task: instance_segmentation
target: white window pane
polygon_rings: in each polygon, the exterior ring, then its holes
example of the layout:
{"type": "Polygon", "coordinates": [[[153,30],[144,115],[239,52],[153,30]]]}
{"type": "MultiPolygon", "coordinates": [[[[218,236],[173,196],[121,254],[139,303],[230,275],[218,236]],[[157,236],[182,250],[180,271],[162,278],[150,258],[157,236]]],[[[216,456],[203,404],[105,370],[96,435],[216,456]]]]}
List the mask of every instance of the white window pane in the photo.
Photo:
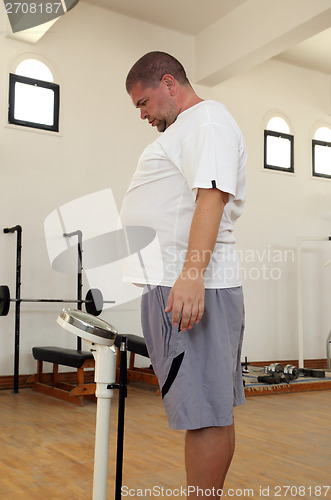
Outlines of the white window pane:
{"type": "Polygon", "coordinates": [[[266,150],[267,154],[267,165],[283,168],[290,169],[291,167],[291,143],[289,139],[278,137],[270,136],[270,134],[267,138],[266,150]]]}
{"type": "Polygon", "coordinates": [[[45,64],[40,61],[33,59],[26,59],[19,64],[16,69],[16,74],[19,75],[41,80],[49,82],[53,82],[53,76],[50,70],[45,64]]]}
{"type": "Polygon", "coordinates": [[[274,117],[269,120],[269,121],[267,125],[267,130],[289,134],[291,132],[287,123],[283,118],[279,117],[274,117]]]}
{"type": "Polygon", "coordinates": [[[314,137],[314,139],[326,142],[331,142],[331,129],[327,127],[321,127],[315,132],[314,137]]]}
{"type": "Polygon", "coordinates": [[[330,175],[331,175],[331,147],[323,146],[319,145],[315,145],[314,151],[315,153],[315,173],[319,174],[330,175]]]}
{"type": "Polygon", "coordinates": [[[52,126],[54,121],[54,92],[49,89],[38,87],[17,82],[15,86],[15,101],[14,118],[20,120],[52,126]]]}

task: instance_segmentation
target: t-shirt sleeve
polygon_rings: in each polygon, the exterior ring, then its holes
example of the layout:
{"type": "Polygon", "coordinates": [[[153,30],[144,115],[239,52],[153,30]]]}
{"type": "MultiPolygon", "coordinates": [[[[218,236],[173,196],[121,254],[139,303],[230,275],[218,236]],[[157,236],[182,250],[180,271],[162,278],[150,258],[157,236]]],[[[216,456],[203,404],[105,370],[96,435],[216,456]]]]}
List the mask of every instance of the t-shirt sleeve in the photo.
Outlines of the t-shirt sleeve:
{"type": "Polygon", "coordinates": [[[198,188],[216,188],[224,192],[231,194],[236,198],[236,191],[239,151],[238,136],[235,130],[230,126],[210,124],[206,124],[201,126],[192,134],[183,141],[182,148],[182,163],[183,173],[195,199],[198,188]]]}

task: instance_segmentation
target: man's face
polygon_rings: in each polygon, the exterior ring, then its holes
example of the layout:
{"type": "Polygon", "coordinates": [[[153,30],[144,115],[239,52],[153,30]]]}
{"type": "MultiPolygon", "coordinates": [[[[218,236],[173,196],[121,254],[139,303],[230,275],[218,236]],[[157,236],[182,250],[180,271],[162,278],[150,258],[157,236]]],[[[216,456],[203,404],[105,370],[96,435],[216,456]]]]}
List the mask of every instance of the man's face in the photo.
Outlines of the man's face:
{"type": "Polygon", "coordinates": [[[158,87],[143,87],[139,81],[130,92],[131,99],[136,108],[140,109],[140,115],[141,119],[147,119],[150,125],[157,128],[158,132],[163,132],[176,120],[178,113],[174,99],[170,94],[169,90],[165,82],[162,80],[158,87]]]}

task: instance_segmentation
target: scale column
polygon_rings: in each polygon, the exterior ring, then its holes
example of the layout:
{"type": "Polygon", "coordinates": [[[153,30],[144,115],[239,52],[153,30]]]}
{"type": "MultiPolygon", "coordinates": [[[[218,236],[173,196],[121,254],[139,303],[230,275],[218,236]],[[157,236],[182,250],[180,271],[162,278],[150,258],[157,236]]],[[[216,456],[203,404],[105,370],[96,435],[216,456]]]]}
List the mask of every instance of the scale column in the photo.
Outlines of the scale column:
{"type": "Polygon", "coordinates": [[[91,350],[95,359],[95,374],[97,405],[96,422],[95,448],[94,467],[93,490],[93,500],[106,500],[107,496],[107,484],[108,468],[110,415],[111,401],[113,394],[113,390],[107,387],[114,384],[116,375],[116,351],[114,346],[108,346],[95,344],[91,350]]]}

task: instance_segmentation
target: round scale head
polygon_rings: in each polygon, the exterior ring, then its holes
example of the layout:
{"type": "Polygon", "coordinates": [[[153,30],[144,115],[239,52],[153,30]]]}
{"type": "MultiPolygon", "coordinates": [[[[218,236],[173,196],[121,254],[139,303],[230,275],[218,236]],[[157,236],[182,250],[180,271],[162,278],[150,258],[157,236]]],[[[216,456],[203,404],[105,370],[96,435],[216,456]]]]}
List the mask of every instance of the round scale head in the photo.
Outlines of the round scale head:
{"type": "Polygon", "coordinates": [[[116,329],[110,324],[103,320],[83,311],[70,309],[63,309],[57,319],[57,323],[66,330],[82,338],[87,341],[97,344],[106,345],[110,346],[114,344],[117,333],[116,329]]]}

